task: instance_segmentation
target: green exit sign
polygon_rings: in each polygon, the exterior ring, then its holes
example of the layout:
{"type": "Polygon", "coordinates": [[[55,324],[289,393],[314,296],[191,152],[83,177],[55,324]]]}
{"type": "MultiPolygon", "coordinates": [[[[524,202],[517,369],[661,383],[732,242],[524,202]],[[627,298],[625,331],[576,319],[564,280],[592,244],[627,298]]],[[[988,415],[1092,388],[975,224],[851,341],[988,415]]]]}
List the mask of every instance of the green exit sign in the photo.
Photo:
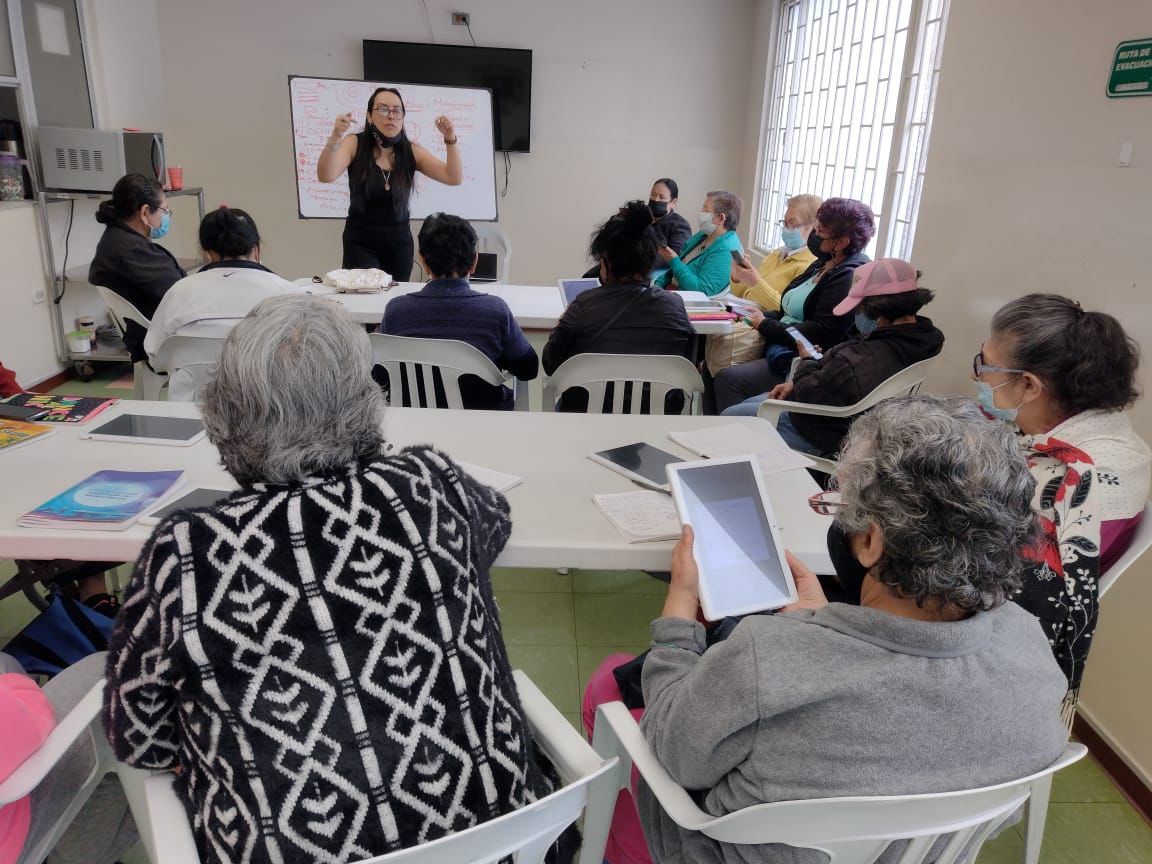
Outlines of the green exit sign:
{"type": "Polygon", "coordinates": [[[1120,98],[1152,95],[1152,38],[1122,42],[1117,47],[1113,61],[1106,94],[1111,98],[1120,98]]]}

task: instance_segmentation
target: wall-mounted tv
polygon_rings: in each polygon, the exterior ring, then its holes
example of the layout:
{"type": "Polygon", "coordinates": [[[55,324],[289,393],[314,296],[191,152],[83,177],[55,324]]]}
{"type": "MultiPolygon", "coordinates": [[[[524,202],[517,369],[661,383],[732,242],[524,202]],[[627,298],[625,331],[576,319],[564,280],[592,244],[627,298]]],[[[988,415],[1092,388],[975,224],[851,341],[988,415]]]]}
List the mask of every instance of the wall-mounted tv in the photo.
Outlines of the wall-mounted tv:
{"type": "Polygon", "coordinates": [[[368,81],[393,81],[423,84],[486,88],[492,90],[495,116],[495,148],[501,151],[530,152],[531,114],[532,51],[528,49],[512,49],[371,40],[363,40],[364,78],[368,81]]]}

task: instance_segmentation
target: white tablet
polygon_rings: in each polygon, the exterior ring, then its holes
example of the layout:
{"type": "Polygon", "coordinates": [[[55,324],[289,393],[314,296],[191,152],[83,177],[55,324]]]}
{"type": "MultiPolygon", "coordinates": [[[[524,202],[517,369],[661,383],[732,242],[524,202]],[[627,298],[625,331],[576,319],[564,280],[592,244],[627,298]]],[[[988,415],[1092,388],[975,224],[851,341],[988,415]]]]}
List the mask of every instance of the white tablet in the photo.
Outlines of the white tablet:
{"type": "Polygon", "coordinates": [[[190,446],[204,437],[205,431],[202,420],[196,418],[138,415],[125,413],[80,436],[85,439],[179,446],[190,446]]]}
{"type": "Polygon", "coordinates": [[[600,280],[597,278],[579,278],[575,279],[561,279],[557,281],[560,289],[562,303],[565,308],[573,302],[578,296],[586,291],[600,286],[600,280]]]}
{"type": "Polygon", "coordinates": [[[179,497],[168,501],[140,518],[138,523],[148,525],[155,525],[175,512],[186,509],[208,507],[232,494],[231,491],[199,487],[184,493],[179,497]]]}
{"type": "Polygon", "coordinates": [[[667,469],[670,464],[684,462],[681,458],[646,443],[640,442],[588,454],[590,459],[623,475],[639,485],[665,492],[669,491],[667,469]]]}
{"type": "Polygon", "coordinates": [[[754,456],[741,456],[669,465],[667,469],[671,492],[682,522],[691,525],[695,535],[693,554],[699,570],[699,586],[701,606],[705,617],[712,621],[786,606],[798,599],[796,585],[786,561],[779,529],[754,456]]]}

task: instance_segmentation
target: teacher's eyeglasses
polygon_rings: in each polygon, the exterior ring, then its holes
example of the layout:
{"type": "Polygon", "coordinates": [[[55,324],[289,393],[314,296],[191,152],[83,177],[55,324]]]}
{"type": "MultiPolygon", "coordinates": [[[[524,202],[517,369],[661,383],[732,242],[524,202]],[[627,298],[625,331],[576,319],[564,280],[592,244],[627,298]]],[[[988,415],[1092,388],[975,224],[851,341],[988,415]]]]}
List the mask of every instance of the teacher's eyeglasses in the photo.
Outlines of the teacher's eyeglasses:
{"type": "Polygon", "coordinates": [[[404,116],[404,109],[399,107],[392,107],[381,105],[372,109],[372,111],[382,117],[395,117],[399,118],[404,116]]]}

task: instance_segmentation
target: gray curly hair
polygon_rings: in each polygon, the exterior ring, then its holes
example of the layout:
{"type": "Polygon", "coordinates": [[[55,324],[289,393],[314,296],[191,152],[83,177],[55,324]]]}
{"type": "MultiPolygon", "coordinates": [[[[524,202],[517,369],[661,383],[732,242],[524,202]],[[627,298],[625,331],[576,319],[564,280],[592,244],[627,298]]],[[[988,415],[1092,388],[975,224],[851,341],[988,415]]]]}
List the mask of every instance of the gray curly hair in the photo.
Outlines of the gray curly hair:
{"type": "Polygon", "coordinates": [[[899,597],[914,598],[920,607],[927,602],[946,604],[965,611],[993,609],[1007,601],[1021,586],[1022,549],[1036,541],[1038,526],[1031,504],[1035,483],[1022,452],[1007,424],[989,421],[969,399],[910,395],[886,400],[853,423],[841,453],[837,480],[844,505],[835,520],[849,533],[863,533],[874,523],[883,533],[884,553],[871,574],[899,597]]]}
{"type": "Polygon", "coordinates": [[[208,438],[217,446],[224,466],[240,483],[285,484],[328,473],[379,453],[384,440],[381,427],[384,401],[379,388],[371,377],[372,355],[368,336],[339,304],[301,293],[267,298],[236,324],[227,338],[218,363],[203,391],[202,413],[208,438]]]}

